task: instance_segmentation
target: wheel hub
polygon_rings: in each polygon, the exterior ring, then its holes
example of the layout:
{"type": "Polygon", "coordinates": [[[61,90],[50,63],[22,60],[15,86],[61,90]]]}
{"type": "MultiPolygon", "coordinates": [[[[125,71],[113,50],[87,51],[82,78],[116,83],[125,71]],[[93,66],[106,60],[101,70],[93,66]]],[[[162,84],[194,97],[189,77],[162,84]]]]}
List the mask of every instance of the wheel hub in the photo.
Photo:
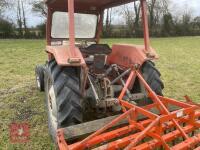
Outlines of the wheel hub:
{"type": "Polygon", "coordinates": [[[36,80],[38,88],[42,87],[40,85],[40,80],[39,76],[36,76],[36,80]]]}

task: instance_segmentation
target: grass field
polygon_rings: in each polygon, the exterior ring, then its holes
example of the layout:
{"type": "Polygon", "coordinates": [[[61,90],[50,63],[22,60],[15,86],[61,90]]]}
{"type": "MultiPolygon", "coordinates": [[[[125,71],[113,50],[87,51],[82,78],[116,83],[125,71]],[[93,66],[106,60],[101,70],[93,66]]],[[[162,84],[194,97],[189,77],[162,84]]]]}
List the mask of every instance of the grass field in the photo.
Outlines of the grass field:
{"type": "MultiPolygon", "coordinates": [[[[41,40],[0,40],[0,150],[16,150],[14,149],[36,150],[55,149],[48,134],[47,123],[47,117],[44,105],[44,94],[37,91],[35,87],[34,72],[35,65],[44,63],[46,56],[44,51],[45,45],[45,41],[41,40]],[[29,142],[25,144],[11,144],[9,141],[9,124],[13,122],[28,122],[30,126],[31,137],[29,142]]],[[[190,96],[194,101],[198,102],[200,99],[200,37],[181,37],[179,38],[153,38],[151,41],[152,45],[157,51],[161,58],[156,63],[156,64],[162,74],[162,79],[165,84],[164,94],[169,97],[181,99],[186,94],[190,96]]],[[[143,39],[106,39],[101,42],[107,42],[111,45],[113,43],[128,43],[141,44],[143,39]]]]}

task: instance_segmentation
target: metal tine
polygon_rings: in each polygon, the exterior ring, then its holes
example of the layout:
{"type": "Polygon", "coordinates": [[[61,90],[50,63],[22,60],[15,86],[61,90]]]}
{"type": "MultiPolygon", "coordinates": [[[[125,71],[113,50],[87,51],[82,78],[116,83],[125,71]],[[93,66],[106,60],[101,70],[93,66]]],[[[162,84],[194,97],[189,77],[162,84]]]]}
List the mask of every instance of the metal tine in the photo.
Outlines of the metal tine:
{"type": "MultiPolygon", "coordinates": [[[[183,116],[185,117],[184,119],[182,115],[178,117],[171,118],[168,120],[166,119],[165,123],[164,123],[160,124],[160,118],[164,116],[164,117],[168,116],[171,117],[172,113],[167,110],[165,106],[163,106],[163,109],[167,112],[163,113],[162,111],[160,116],[153,117],[150,119],[152,119],[150,123],[147,127],[142,128],[142,131],[138,131],[138,135],[132,139],[128,139],[132,136],[132,132],[127,133],[120,137],[125,137],[128,135],[125,141],[129,141],[131,143],[127,145],[126,149],[131,149],[134,147],[139,147],[144,143],[146,143],[146,146],[144,145],[143,144],[143,148],[150,144],[155,146],[154,149],[158,149],[161,150],[167,147],[177,148],[179,146],[183,146],[182,143],[186,145],[187,146],[191,146],[187,142],[194,138],[196,132],[194,129],[196,127],[187,120],[190,120],[189,116],[183,116]],[[163,129],[158,131],[155,128],[155,124],[162,128],[163,129]],[[159,141],[157,141],[160,145],[156,147],[155,139],[159,139],[159,141]],[[160,138],[161,139],[155,137],[156,133],[160,138]],[[165,147],[161,146],[159,146],[163,144],[165,147]],[[166,126],[161,126],[163,125],[161,124],[165,125],[166,122],[166,126]],[[185,136],[188,137],[188,138],[183,137],[185,136]],[[181,133],[185,133],[186,134],[181,134],[181,133]],[[191,135],[193,138],[190,138],[191,135]],[[152,134],[150,134],[151,132],[152,131],[152,134]],[[165,135],[168,134],[170,135],[165,135]]],[[[125,94],[125,89],[120,95],[119,99],[124,107],[128,107],[124,114],[122,114],[116,121],[116,119],[99,130],[92,135],[80,142],[79,144],[85,144],[92,138],[98,135],[109,128],[120,119],[124,119],[131,115],[132,111],[136,112],[134,111],[137,109],[132,109],[137,107],[127,102],[122,100],[123,95],[121,94],[125,94]]],[[[156,94],[152,92],[150,88],[146,85],[147,89],[149,89],[152,95],[153,94],[157,99],[155,100],[161,104],[165,105],[164,104],[157,96],[156,94]]],[[[101,144],[105,142],[109,143],[110,141],[114,141],[118,138],[120,138],[117,133],[115,137],[116,138],[106,141],[104,138],[100,144],[101,144]]],[[[129,83],[131,78],[135,77],[133,71],[132,71],[127,80],[126,86],[129,83]]],[[[147,115],[147,116],[151,114],[150,110],[147,109],[143,110],[140,107],[140,111],[145,111],[144,116],[147,115]]],[[[120,149],[122,147],[119,145],[117,145],[116,149],[120,149]]],[[[200,148],[197,144],[193,148],[197,147],[196,149],[198,148],[200,150],[200,148]]],[[[136,75],[140,77],[140,75],[136,70],[136,75]]],[[[111,144],[115,144],[123,141],[118,141],[111,144]]],[[[197,141],[192,141],[194,142],[193,145],[197,141]]],[[[148,84],[145,82],[144,80],[144,84],[148,84]]],[[[196,136],[200,137],[200,135],[196,135],[196,136]]],[[[78,146],[74,148],[79,148],[79,146],[78,146]]],[[[129,122],[130,124],[133,122],[129,122]]],[[[120,140],[124,140],[123,138],[120,140]]],[[[141,79],[143,80],[142,76],[141,79]]],[[[197,118],[200,119],[200,117],[197,118]]],[[[141,127],[136,127],[139,128],[141,127]]],[[[135,120],[138,123],[137,121],[135,120]]]]}

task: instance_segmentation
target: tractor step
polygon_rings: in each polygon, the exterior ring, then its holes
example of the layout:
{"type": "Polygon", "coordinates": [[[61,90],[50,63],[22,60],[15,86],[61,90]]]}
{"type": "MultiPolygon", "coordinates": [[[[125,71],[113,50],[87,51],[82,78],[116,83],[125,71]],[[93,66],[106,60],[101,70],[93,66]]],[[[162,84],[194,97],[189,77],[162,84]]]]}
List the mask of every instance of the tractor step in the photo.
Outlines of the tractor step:
{"type": "Polygon", "coordinates": [[[186,99],[190,103],[183,102],[169,98],[164,97],[156,95],[149,86],[137,70],[132,70],[120,95],[118,99],[124,113],[120,115],[85,123],[79,125],[57,130],[57,137],[58,145],[61,150],[81,150],[85,149],[112,150],[118,149],[133,150],[162,149],[169,150],[179,150],[200,149],[200,109],[199,105],[195,105],[187,96],[186,99]],[[149,98],[151,98],[154,103],[143,107],[140,107],[130,103],[122,99],[130,83],[136,76],[140,79],[148,93],[149,98]],[[81,130],[90,135],[85,138],[73,143],[66,142],[65,138],[65,134],[69,137],[72,135],[80,135],[83,133],[81,130]]]}

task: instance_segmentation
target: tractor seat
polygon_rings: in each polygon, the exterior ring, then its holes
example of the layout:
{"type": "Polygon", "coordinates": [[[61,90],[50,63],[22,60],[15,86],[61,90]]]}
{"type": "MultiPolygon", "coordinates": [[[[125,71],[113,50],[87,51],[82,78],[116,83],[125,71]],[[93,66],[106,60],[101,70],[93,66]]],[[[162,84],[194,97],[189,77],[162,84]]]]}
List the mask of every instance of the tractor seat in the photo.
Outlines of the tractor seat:
{"type": "Polygon", "coordinates": [[[85,48],[80,48],[80,51],[85,54],[90,55],[99,54],[103,54],[107,55],[111,53],[112,51],[112,50],[109,46],[108,44],[92,44],[87,47],[85,48]]]}

